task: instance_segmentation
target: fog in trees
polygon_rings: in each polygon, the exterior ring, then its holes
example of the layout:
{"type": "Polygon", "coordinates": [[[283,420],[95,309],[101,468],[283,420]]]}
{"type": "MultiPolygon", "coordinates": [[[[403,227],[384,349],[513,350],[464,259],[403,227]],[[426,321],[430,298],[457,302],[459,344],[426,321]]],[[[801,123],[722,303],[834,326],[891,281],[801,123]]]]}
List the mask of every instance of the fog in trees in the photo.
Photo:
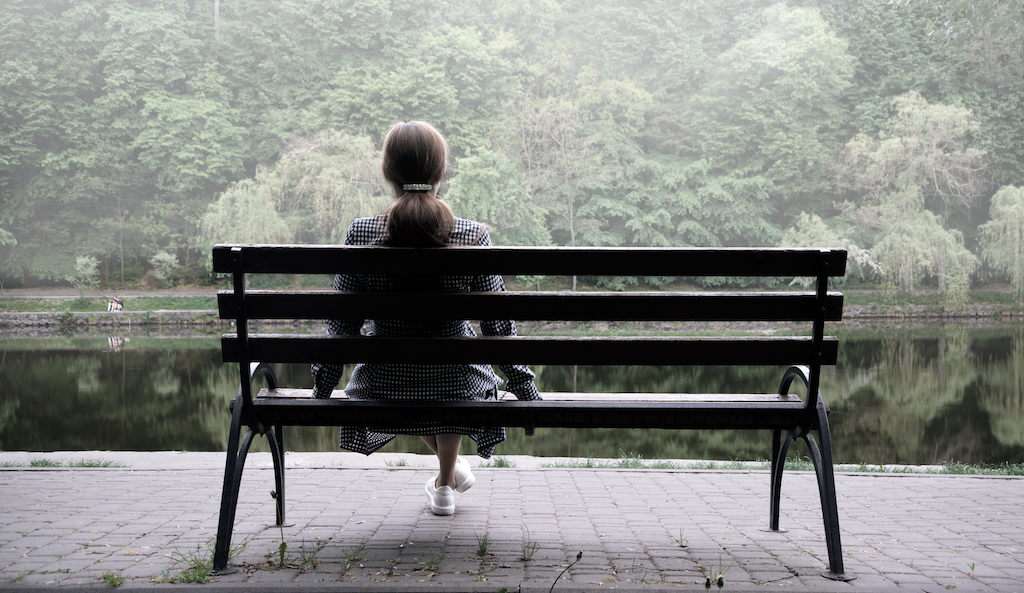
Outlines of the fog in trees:
{"type": "MultiPolygon", "coordinates": [[[[441,194],[459,215],[486,222],[497,244],[636,246],[842,246],[851,251],[851,282],[888,283],[899,291],[934,285],[960,305],[969,282],[984,278],[1011,283],[1024,295],[1020,218],[1024,173],[1024,0],[711,0],[707,2],[538,0],[459,2],[448,0],[276,1],[230,0],[215,5],[197,0],[115,1],[13,0],[0,5],[0,98],[0,281],[6,286],[80,280],[83,256],[107,286],[135,282],[156,269],[163,281],[207,282],[213,242],[338,242],[351,218],[379,212],[392,198],[378,167],[381,136],[394,121],[418,119],[434,122],[452,140],[452,167],[441,194]]],[[[601,280],[605,288],[662,284],[668,279],[616,278],[601,280]]]]}

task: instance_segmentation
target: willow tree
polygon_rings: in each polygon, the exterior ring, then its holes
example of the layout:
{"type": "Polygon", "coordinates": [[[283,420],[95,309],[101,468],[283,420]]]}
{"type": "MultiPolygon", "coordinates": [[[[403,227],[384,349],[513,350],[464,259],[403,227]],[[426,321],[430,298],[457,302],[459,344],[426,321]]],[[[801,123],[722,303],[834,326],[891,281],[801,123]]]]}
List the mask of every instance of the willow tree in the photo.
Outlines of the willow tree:
{"type": "Polygon", "coordinates": [[[354,218],[374,215],[380,213],[393,196],[393,189],[385,184],[380,167],[380,155],[369,136],[349,134],[341,130],[328,129],[291,140],[273,170],[271,183],[280,185],[280,193],[275,194],[278,209],[288,221],[296,240],[311,243],[342,243],[348,225],[354,218]]]}
{"type": "Polygon", "coordinates": [[[981,128],[969,109],[929,103],[918,93],[911,91],[893,99],[894,114],[879,135],[859,134],[848,142],[837,175],[840,188],[858,193],[858,198],[838,205],[853,222],[866,225],[878,231],[881,238],[872,249],[872,254],[882,265],[894,285],[903,293],[911,292],[927,273],[937,276],[940,288],[952,304],[962,304],[968,287],[965,279],[977,266],[977,259],[965,249],[960,232],[945,228],[944,217],[953,209],[974,205],[983,190],[987,157],[983,151],[969,146],[968,139],[981,128]]]}
{"type": "MultiPolygon", "coordinates": [[[[833,279],[838,285],[851,278],[857,278],[862,281],[870,280],[882,273],[882,268],[871,256],[869,251],[856,245],[853,241],[829,227],[818,215],[801,212],[792,226],[784,231],[778,244],[779,247],[799,247],[842,248],[848,250],[847,275],[833,279]]],[[[801,277],[794,279],[793,283],[808,287],[814,284],[817,278],[801,277]]]]}
{"type": "Polygon", "coordinates": [[[998,271],[1008,275],[1014,287],[1017,299],[1024,302],[1024,189],[1013,186],[1005,186],[994,195],[991,202],[990,211],[991,220],[979,228],[983,253],[983,259],[998,271]]]}
{"type": "Polygon", "coordinates": [[[310,243],[340,243],[352,218],[379,213],[388,202],[390,193],[385,187],[379,168],[379,155],[368,137],[351,135],[339,130],[324,130],[290,140],[274,167],[260,167],[255,176],[231,185],[209,208],[202,223],[206,238],[222,242],[261,243],[299,242],[310,243]]]}
{"type": "Polygon", "coordinates": [[[293,236],[288,226],[278,212],[275,205],[277,195],[281,194],[281,186],[268,170],[262,167],[257,170],[255,177],[237,182],[224,191],[208,209],[201,222],[201,227],[206,238],[216,243],[284,243],[291,242],[293,236]]]}

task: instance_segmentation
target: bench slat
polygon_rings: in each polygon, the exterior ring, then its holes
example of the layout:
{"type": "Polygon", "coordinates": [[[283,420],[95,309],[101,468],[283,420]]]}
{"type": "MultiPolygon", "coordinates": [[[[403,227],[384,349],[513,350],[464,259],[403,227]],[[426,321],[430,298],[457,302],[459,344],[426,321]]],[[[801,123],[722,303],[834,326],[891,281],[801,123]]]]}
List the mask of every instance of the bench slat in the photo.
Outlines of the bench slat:
{"type": "MultiPolygon", "coordinates": [[[[363,318],[414,320],[459,319],[501,319],[582,321],[595,320],[618,321],[812,321],[815,317],[815,294],[811,292],[712,293],[702,292],[683,293],[531,292],[477,293],[367,293],[324,291],[254,291],[246,292],[245,316],[250,319],[324,319],[337,317],[345,311],[361,311],[363,318]]],[[[843,294],[831,291],[826,301],[826,321],[838,321],[842,318],[843,294]]],[[[235,299],[233,291],[220,291],[217,296],[221,318],[236,318],[235,299]]]]}
{"type": "MultiPolygon", "coordinates": [[[[813,360],[813,345],[811,336],[667,337],[572,337],[560,336],[540,337],[526,336],[514,337],[407,338],[275,334],[249,334],[249,355],[252,360],[295,363],[327,362],[334,361],[349,363],[365,362],[435,364],[483,363],[491,364],[670,365],[778,365],[807,364],[813,360]]],[[[222,338],[223,361],[230,362],[239,361],[238,340],[236,334],[225,334],[222,338]]],[[[824,339],[822,364],[835,364],[838,352],[838,339],[827,335],[824,339]]]]}
{"type": "Polygon", "coordinates": [[[292,426],[357,425],[391,425],[401,422],[438,422],[484,426],[591,428],[770,428],[798,424],[807,414],[805,404],[799,400],[770,402],[734,401],[650,402],[612,401],[504,401],[498,402],[476,401],[452,401],[438,407],[437,402],[409,401],[382,401],[335,399],[323,400],[276,398],[254,399],[255,413],[267,423],[292,426]]]}
{"type": "MultiPolygon", "coordinates": [[[[719,393],[703,394],[675,393],[598,393],[544,392],[540,394],[544,401],[571,402],[673,402],[677,403],[706,402],[770,403],[777,402],[798,402],[802,401],[796,394],[781,395],[777,394],[723,394],[719,393]]],[[[312,389],[278,388],[274,390],[263,388],[258,393],[257,397],[266,401],[275,400],[288,401],[312,399],[312,389]]],[[[344,390],[336,389],[330,399],[342,401],[358,401],[348,397],[344,390]]],[[[501,401],[518,401],[513,394],[504,393],[501,401]]]]}
{"type": "Polygon", "coordinates": [[[243,272],[250,273],[325,274],[346,273],[372,273],[384,270],[408,270],[410,274],[430,274],[437,270],[459,270],[467,274],[616,275],[643,276],[818,276],[823,255],[829,261],[829,276],[845,275],[846,251],[839,249],[787,248],[689,248],[453,247],[429,249],[370,246],[317,245],[218,245],[213,248],[214,272],[232,273],[232,247],[244,247],[243,272]]]}

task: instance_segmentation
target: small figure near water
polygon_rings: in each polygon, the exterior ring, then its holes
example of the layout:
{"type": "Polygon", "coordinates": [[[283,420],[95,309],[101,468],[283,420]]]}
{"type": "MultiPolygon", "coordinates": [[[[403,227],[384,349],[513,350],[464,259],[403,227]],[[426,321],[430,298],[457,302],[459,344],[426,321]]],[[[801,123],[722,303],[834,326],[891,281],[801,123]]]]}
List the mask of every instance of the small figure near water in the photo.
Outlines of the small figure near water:
{"type": "Polygon", "coordinates": [[[108,312],[119,312],[123,310],[123,300],[119,296],[115,295],[113,298],[108,301],[108,312]]]}

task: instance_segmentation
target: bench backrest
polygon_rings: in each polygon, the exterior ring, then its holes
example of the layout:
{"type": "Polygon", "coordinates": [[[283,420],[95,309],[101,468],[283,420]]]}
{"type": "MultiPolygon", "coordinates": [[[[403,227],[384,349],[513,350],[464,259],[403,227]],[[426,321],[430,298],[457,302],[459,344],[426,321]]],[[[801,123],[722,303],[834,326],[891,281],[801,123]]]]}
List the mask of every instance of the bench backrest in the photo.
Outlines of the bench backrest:
{"type": "Polygon", "coordinates": [[[249,362],[356,362],[677,365],[807,365],[812,373],[806,405],[814,410],[821,364],[836,364],[838,341],[824,335],[824,322],[841,320],[843,294],[827,291],[829,277],[845,275],[846,251],[838,249],[465,247],[418,249],[391,247],[300,245],[217,245],[213,251],[214,272],[234,274],[234,290],[218,293],[220,317],[235,319],[237,333],[223,336],[224,361],[239,361],[244,405],[252,403],[248,383],[249,362]],[[443,270],[460,274],[651,276],[714,276],[815,277],[814,289],[778,292],[648,292],[350,293],[330,291],[247,290],[245,273],[329,274],[390,272],[406,275],[434,275],[443,270]],[[313,335],[249,335],[248,322],[254,319],[324,319],[339,317],[419,320],[494,319],[577,321],[778,321],[807,322],[810,331],[805,336],[669,337],[366,338],[313,335]]]}

